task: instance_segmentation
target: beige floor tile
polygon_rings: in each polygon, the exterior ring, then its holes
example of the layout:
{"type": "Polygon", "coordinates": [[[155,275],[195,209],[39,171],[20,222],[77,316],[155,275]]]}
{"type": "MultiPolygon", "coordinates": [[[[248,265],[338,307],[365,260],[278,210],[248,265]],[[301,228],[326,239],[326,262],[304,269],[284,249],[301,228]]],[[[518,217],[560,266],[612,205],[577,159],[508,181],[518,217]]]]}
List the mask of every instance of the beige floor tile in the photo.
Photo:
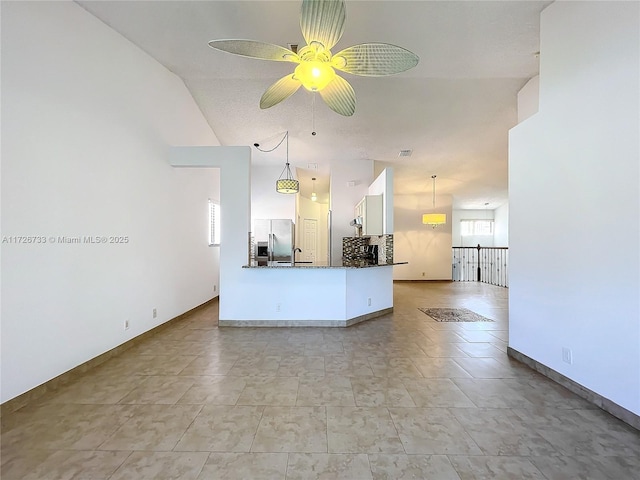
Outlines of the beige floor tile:
{"type": "Polygon", "coordinates": [[[482,480],[492,478],[503,480],[545,480],[546,478],[531,462],[528,458],[524,457],[496,456],[460,456],[450,455],[449,459],[457,472],[461,480],[482,480]]]}
{"type": "Polygon", "coordinates": [[[280,365],[281,357],[279,356],[244,356],[239,358],[228,372],[229,375],[234,376],[276,376],[280,365]]]}
{"type": "Polygon", "coordinates": [[[356,405],[360,407],[414,407],[416,406],[401,379],[397,378],[375,377],[377,378],[363,377],[353,377],[351,380],[356,405]]]}
{"type": "Polygon", "coordinates": [[[30,473],[23,476],[21,480],[37,480],[50,479],[63,480],[86,479],[98,480],[102,479],[107,480],[125,460],[131,452],[127,451],[116,451],[112,452],[102,451],[77,451],[59,450],[49,457],[30,473]]]}
{"type": "Polygon", "coordinates": [[[356,406],[351,381],[349,377],[335,376],[327,376],[323,377],[301,378],[300,381],[296,403],[297,406],[356,406]]]}
{"type": "Polygon", "coordinates": [[[365,355],[360,356],[354,355],[341,355],[337,356],[325,356],[325,369],[326,375],[352,376],[373,376],[373,372],[365,355]]]}
{"type": "Polygon", "coordinates": [[[387,408],[377,407],[327,407],[328,453],[405,453],[396,429],[387,408]]]}
{"type": "Polygon", "coordinates": [[[286,453],[211,453],[197,480],[246,480],[250,479],[261,480],[284,480],[286,475],[287,463],[288,457],[286,453]]]}
{"type": "Polygon", "coordinates": [[[236,452],[249,452],[265,407],[259,406],[239,406],[205,405],[196,418],[186,430],[175,447],[174,451],[207,451],[236,452]]]}
{"type": "Polygon", "coordinates": [[[503,383],[526,398],[531,405],[525,403],[521,405],[521,408],[535,408],[543,406],[561,409],[597,409],[597,406],[577,396],[564,387],[540,375],[536,377],[531,377],[507,379],[500,379],[503,383]]]}
{"type": "Polygon", "coordinates": [[[532,375],[531,371],[521,364],[517,365],[506,365],[494,358],[454,358],[454,361],[475,378],[515,378],[521,375],[532,375]]]}
{"type": "Polygon", "coordinates": [[[450,358],[438,358],[426,357],[428,358],[413,357],[412,360],[423,378],[472,378],[472,376],[452,359],[450,358]]]}
{"type": "Polygon", "coordinates": [[[246,377],[216,376],[203,376],[199,377],[194,377],[194,383],[177,402],[179,404],[204,404],[227,405],[235,405],[239,398],[247,383],[246,377]]]}
{"type": "Polygon", "coordinates": [[[139,405],[130,407],[134,409],[135,414],[104,442],[99,446],[99,450],[138,450],[161,451],[171,450],[175,446],[201,409],[202,405],[139,405]]]}
{"type": "Polygon", "coordinates": [[[323,479],[364,480],[373,479],[371,472],[367,455],[363,454],[309,454],[290,453],[287,468],[287,480],[319,480],[323,479]]]}
{"type": "Polygon", "coordinates": [[[108,438],[123,424],[135,414],[132,406],[118,405],[80,405],[68,404],[56,405],[53,404],[40,408],[40,413],[34,413],[29,420],[2,435],[2,450],[14,448],[30,450],[60,449],[71,450],[86,450],[95,449],[108,438]]]}
{"type": "Polygon", "coordinates": [[[196,375],[227,375],[238,359],[238,356],[228,357],[224,359],[217,358],[213,356],[203,355],[197,357],[180,372],[180,375],[192,376],[196,375]]]}
{"type": "Polygon", "coordinates": [[[441,358],[439,357],[448,358],[458,357],[465,358],[469,356],[459,347],[466,344],[462,343],[451,343],[439,342],[424,347],[423,350],[428,357],[441,358]]]}
{"type": "Polygon", "coordinates": [[[393,480],[426,479],[449,480],[459,480],[459,477],[446,456],[442,455],[408,455],[370,454],[369,459],[374,480],[393,480]]]}
{"type": "Polygon", "coordinates": [[[54,450],[36,450],[21,448],[11,448],[11,446],[3,444],[2,449],[0,472],[0,478],[3,480],[22,480],[34,471],[50,456],[57,452],[54,450]]]}
{"type": "Polygon", "coordinates": [[[184,395],[187,390],[193,386],[194,382],[193,378],[176,376],[149,376],[141,379],[141,383],[118,403],[125,404],[174,404],[184,395]]]}
{"type": "Polygon", "coordinates": [[[553,446],[534,429],[529,428],[524,421],[510,409],[498,409],[485,408],[481,409],[449,409],[465,430],[475,441],[486,455],[527,456],[552,455],[555,450],[553,446]]]}
{"type": "MultiPolygon", "coordinates": [[[[422,378],[422,375],[410,358],[406,357],[382,357],[370,356],[368,360],[375,377],[409,377],[422,378]]],[[[413,357],[416,358],[427,358],[426,356],[424,357],[413,357]]]]}
{"type": "Polygon", "coordinates": [[[323,341],[319,342],[309,342],[305,343],[305,355],[315,356],[334,355],[344,355],[344,349],[343,345],[341,341],[323,341]]]}
{"type": "MultiPolygon", "coordinates": [[[[502,350],[498,348],[491,343],[484,342],[482,343],[474,343],[458,344],[458,348],[464,352],[470,357],[489,357],[498,359],[499,358],[505,358],[507,357],[506,353],[502,350]]],[[[500,342],[496,339],[491,340],[496,343],[500,342]]]]}
{"type": "Polygon", "coordinates": [[[282,356],[276,375],[279,376],[297,376],[302,377],[307,376],[316,377],[325,375],[325,361],[323,356],[291,355],[286,356],[282,356]]]}
{"type": "Polygon", "coordinates": [[[406,454],[456,454],[479,455],[483,453],[476,443],[465,431],[463,427],[447,409],[441,408],[388,408],[405,450],[406,454]]]}
{"type": "Polygon", "coordinates": [[[133,452],[108,480],[172,480],[176,479],[185,480],[195,480],[202,470],[209,456],[209,452],[133,452]]]}
{"type": "Polygon", "coordinates": [[[275,407],[271,406],[265,408],[251,448],[251,452],[302,452],[306,453],[327,452],[327,420],[325,407],[275,407]]]}
{"type": "Polygon", "coordinates": [[[401,379],[417,407],[465,407],[474,408],[475,406],[471,400],[459,389],[451,379],[445,378],[411,379],[401,379]]]}
{"type": "Polygon", "coordinates": [[[95,376],[85,375],[76,381],[66,385],[49,397],[46,401],[50,403],[63,404],[115,404],[146,380],[139,376],[95,376]]]}
{"type": "Polygon", "coordinates": [[[285,341],[275,341],[269,342],[262,352],[265,355],[270,356],[277,355],[285,357],[288,356],[305,356],[305,344],[292,343],[287,340],[285,341]]]}
{"type": "Polygon", "coordinates": [[[486,408],[525,408],[533,405],[529,400],[515,389],[510,387],[503,379],[496,379],[454,378],[452,380],[462,391],[477,407],[486,408]]]}
{"type": "Polygon", "coordinates": [[[462,328],[456,332],[456,336],[457,335],[463,338],[466,342],[477,343],[485,343],[495,341],[497,337],[486,331],[470,330],[462,328]]]}
{"type": "Polygon", "coordinates": [[[238,405],[262,405],[291,406],[295,405],[296,401],[300,377],[245,377],[246,385],[237,402],[238,405]]]}
{"type": "Polygon", "coordinates": [[[623,456],[640,457],[640,433],[600,410],[576,410],[558,409],[544,407],[536,410],[514,409],[515,413],[522,421],[526,428],[535,431],[552,445],[553,449],[560,455],[573,456],[623,456]],[[589,424],[589,428],[584,427],[589,424]]]}
{"type": "Polygon", "coordinates": [[[394,284],[394,313],[347,328],[217,328],[218,306],[215,302],[170,325],[157,334],[20,409],[1,416],[1,480],[40,478],[47,480],[105,478],[112,480],[153,478],[220,479],[284,478],[289,464],[289,478],[389,478],[536,479],[543,473],[549,479],[634,479],[640,469],[640,433],[506,355],[508,335],[508,290],[483,284],[450,282],[398,283],[394,284]],[[436,323],[417,309],[425,307],[464,307],[497,321],[486,323],[436,323]]]}
{"type": "Polygon", "coordinates": [[[531,461],[548,479],[559,480],[593,479],[602,480],[637,480],[640,469],[640,460],[636,457],[626,457],[583,455],[581,456],[561,456],[531,457],[531,461]]]}

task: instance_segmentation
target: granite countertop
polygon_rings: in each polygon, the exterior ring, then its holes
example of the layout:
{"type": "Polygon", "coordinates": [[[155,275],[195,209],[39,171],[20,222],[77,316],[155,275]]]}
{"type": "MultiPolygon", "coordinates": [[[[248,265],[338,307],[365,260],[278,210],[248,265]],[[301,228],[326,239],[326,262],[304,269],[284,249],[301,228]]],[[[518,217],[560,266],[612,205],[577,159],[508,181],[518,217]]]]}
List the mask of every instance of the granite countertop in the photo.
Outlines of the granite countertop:
{"type": "Polygon", "coordinates": [[[389,266],[406,264],[409,262],[397,262],[389,264],[369,264],[362,262],[353,262],[345,263],[342,265],[321,265],[310,263],[296,262],[293,266],[289,263],[275,262],[269,262],[268,265],[245,265],[241,268],[262,269],[290,269],[294,268],[307,269],[334,269],[357,268],[368,268],[389,266]]]}

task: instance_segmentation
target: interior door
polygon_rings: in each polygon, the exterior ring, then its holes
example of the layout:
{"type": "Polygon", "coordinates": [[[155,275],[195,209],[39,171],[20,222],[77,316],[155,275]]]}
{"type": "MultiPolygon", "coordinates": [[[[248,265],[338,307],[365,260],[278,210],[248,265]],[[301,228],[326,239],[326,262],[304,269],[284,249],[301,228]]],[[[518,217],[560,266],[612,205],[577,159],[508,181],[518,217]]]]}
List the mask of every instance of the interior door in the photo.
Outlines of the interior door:
{"type": "Polygon", "coordinates": [[[305,261],[315,262],[317,257],[317,238],[318,232],[316,219],[307,219],[305,218],[303,222],[303,240],[302,255],[305,261]]]}

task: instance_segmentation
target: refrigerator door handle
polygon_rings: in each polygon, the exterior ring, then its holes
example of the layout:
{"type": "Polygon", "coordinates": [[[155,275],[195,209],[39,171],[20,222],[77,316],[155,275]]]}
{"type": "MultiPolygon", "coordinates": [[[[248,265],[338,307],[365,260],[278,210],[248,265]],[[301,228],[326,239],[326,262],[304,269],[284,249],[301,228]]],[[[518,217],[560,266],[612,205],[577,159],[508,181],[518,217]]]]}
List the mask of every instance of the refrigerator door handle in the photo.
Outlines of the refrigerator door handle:
{"type": "Polygon", "coordinates": [[[273,242],[272,235],[270,232],[268,235],[268,261],[273,261],[273,242]]]}

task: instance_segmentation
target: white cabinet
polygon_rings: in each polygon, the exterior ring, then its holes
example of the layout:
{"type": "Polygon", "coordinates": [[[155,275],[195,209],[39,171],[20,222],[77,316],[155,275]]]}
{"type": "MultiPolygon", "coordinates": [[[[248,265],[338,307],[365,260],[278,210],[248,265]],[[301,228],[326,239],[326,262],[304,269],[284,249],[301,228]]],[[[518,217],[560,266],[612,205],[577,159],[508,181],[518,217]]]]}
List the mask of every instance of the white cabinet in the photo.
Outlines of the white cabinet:
{"type": "Polygon", "coordinates": [[[362,235],[383,235],[383,195],[367,195],[355,206],[355,217],[362,217],[362,235]]]}

